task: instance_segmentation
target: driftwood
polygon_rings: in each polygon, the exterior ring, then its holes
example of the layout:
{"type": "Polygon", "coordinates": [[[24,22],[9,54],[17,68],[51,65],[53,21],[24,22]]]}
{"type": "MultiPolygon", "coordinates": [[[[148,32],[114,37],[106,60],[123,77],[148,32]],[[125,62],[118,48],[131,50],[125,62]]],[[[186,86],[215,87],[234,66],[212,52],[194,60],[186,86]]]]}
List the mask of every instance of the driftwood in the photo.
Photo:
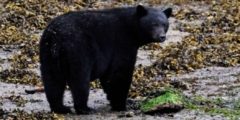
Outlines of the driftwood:
{"type": "Polygon", "coordinates": [[[44,88],[42,87],[38,87],[36,88],[27,90],[26,88],[25,91],[27,94],[33,94],[37,92],[44,92],[44,88]]]}

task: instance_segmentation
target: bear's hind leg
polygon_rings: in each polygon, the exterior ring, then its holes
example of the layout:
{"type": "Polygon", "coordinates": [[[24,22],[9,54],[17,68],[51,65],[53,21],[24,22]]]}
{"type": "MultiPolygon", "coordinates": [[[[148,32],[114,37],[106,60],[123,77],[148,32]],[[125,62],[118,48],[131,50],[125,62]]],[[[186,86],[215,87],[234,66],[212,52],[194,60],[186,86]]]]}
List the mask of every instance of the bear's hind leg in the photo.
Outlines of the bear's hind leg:
{"type": "Polygon", "coordinates": [[[66,85],[66,83],[61,75],[57,66],[55,62],[55,65],[54,63],[50,65],[48,65],[42,64],[41,67],[42,81],[43,79],[44,87],[47,99],[50,105],[51,111],[55,112],[56,113],[64,114],[68,113],[72,113],[70,107],[64,106],[63,103],[63,96],[66,85]]]}
{"type": "MultiPolygon", "coordinates": [[[[71,90],[73,97],[74,105],[75,111],[76,109],[77,114],[92,114],[96,111],[88,106],[87,104],[89,95],[90,83],[90,72],[88,67],[84,67],[84,65],[81,64],[76,61],[72,60],[71,63],[72,65],[70,69],[71,73],[71,78],[69,81],[69,86],[71,90]]],[[[86,66],[87,62],[86,64],[84,63],[86,66]]]]}

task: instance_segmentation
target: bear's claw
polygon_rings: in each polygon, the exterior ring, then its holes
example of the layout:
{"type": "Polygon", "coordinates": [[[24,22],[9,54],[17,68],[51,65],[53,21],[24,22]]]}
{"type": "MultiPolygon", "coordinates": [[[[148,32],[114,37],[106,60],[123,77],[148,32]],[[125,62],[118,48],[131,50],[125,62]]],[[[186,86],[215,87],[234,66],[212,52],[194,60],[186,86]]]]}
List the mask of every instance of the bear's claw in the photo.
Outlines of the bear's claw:
{"type": "Polygon", "coordinates": [[[67,106],[61,106],[63,107],[53,108],[51,110],[52,112],[60,114],[65,114],[72,113],[71,108],[67,106]]]}

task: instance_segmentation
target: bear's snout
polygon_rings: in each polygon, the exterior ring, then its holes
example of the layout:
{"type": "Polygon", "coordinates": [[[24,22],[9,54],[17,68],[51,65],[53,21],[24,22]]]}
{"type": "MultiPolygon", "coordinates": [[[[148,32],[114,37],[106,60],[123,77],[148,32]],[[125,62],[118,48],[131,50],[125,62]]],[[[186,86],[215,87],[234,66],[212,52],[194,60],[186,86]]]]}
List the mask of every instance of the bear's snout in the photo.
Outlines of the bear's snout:
{"type": "Polygon", "coordinates": [[[153,37],[153,38],[155,42],[164,42],[166,39],[166,35],[164,34],[158,34],[153,37]]]}
{"type": "Polygon", "coordinates": [[[166,39],[166,33],[164,29],[164,27],[158,27],[154,29],[153,28],[152,35],[153,33],[153,38],[155,42],[164,42],[166,39]]]}
{"type": "Polygon", "coordinates": [[[160,42],[162,42],[166,40],[166,35],[161,35],[160,38],[160,42]]]}

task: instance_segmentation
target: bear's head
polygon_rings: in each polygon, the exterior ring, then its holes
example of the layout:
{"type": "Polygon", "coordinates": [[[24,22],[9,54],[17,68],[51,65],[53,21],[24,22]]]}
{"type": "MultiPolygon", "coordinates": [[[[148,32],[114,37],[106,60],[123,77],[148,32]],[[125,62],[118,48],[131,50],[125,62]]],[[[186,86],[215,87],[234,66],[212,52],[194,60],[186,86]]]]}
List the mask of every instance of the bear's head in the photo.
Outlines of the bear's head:
{"type": "Polygon", "coordinates": [[[145,43],[158,42],[164,42],[166,39],[166,34],[168,30],[169,26],[169,22],[168,19],[172,13],[172,9],[170,8],[168,8],[162,11],[157,9],[146,7],[139,5],[136,8],[136,12],[137,18],[139,22],[138,23],[139,35],[142,40],[144,39],[145,43]]]}

